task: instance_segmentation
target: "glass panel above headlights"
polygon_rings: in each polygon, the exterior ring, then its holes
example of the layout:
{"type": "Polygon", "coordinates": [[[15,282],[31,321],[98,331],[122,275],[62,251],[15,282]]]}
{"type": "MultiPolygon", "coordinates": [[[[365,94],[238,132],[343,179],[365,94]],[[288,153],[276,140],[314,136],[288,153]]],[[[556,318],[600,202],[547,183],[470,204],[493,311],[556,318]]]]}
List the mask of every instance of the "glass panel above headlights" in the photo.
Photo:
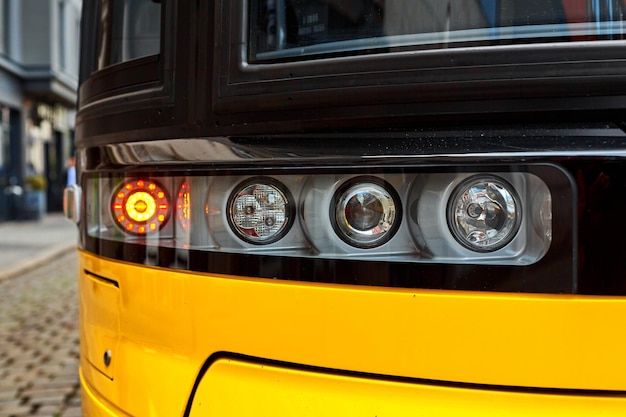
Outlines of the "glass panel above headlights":
{"type": "Polygon", "coordinates": [[[322,54],[337,54],[376,53],[407,49],[442,49],[465,46],[489,46],[547,42],[619,40],[624,38],[623,24],[626,8],[621,0],[600,1],[590,0],[575,1],[567,0],[385,0],[265,0],[250,2],[250,62],[257,62],[276,59],[295,59],[322,54]]]}
{"type": "Polygon", "coordinates": [[[192,176],[127,177],[112,175],[88,179],[85,186],[86,216],[88,235],[95,238],[156,246],[230,253],[246,253],[273,256],[289,256],[419,263],[459,263],[507,265],[527,265],[537,262],[548,252],[552,238],[552,195],[545,181],[530,172],[391,172],[365,175],[357,173],[289,174],[258,176],[241,175],[215,176],[196,173],[192,176]]]}

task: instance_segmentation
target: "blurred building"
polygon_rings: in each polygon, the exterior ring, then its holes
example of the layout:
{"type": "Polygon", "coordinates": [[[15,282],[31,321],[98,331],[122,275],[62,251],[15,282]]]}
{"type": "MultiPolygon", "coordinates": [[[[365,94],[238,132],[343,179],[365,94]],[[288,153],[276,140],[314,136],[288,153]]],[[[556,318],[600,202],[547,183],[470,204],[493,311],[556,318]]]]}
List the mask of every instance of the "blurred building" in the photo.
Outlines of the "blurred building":
{"type": "Polygon", "coordinates": [[[0,0],[0,221],[16,219],[35,218],[45,211],[62,211],[62,192],[65,185],[64,174],[67,162],[73,152],[74,110],[77,97],[79,35],[81,0],[0,0]]]}

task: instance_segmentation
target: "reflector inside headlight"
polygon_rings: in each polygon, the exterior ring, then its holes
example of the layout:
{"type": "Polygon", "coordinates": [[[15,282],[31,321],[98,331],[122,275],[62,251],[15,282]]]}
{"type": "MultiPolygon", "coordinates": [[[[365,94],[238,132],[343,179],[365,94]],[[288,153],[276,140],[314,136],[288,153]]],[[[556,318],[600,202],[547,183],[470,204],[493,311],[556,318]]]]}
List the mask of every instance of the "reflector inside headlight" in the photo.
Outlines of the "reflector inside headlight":
{"type": "Polygon", "coordinates": [[[470,249],[482,252],[495,251],[507,245],[518,231],[522,215],[522,211],[519,199],[513,187],[501,178],[477,176],[472,177],[460,184],[452,194],[448,206],[448,224],[453,235],[461,244],[470,249]]]}

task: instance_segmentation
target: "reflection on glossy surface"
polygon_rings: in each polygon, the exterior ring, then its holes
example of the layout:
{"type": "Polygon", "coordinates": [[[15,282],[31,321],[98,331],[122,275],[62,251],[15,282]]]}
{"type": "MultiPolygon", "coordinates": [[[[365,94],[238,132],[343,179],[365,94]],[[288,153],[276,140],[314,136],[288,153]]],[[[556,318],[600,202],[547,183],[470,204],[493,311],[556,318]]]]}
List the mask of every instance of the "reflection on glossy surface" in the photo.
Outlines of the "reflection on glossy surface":
{"type": "Polygon", "coordinates": [[[112,144],[92,148],[82,164],[84,168],[93,168],[93,163],[102,167],[139,166],[150,163],[157,163],[171,166],[181,164],[191,167],[207,164],[231,165],[241,163],[248,165],[253,160],[255,164],[279,166],[283,164],[294,165],[311,162],[317,166],[332,165],[344,166],[350,163],[369,164],[401,162],[408,157],[436,161],[447,161],[454,157],[464,161],[478,161],[497,158],[529,158],[549,150],[551,156],[571,157],[575,155],[600,156],[626,156],[626,134],[616,126],[603,124],[586,126],[569,125],[546,128],[529,126],[523,129],[466,129],[455,131],[446,130],[382,132],[304,136],[292,135],[253,137],[226,137],[192,138],[112,144]]]}
{"type": "Polygon", "coordinates": [[[253,20],[250,30],[252,39],[252,59],[293,58],[304,55],[324,53],[341,53],[360,50],[366,52],[374,48],[426,47],[439,49],[470,43],[481,45],[496,45],[516,43],[531,43],[537,40],[555,42],[623,38],[622,20],[624,15],[624,3],[615,0],[576,2],[565,0],[418,0],[297,0],[277,1],[256,2],[252,9],[253,20]]]}

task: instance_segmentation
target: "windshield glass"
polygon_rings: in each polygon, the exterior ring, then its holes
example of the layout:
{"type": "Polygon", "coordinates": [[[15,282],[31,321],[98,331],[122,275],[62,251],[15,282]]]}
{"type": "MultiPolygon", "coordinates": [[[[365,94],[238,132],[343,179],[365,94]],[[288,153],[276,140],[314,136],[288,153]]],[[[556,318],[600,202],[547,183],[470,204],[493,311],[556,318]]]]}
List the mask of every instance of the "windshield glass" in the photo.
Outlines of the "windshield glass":
{"type": "Polygon", "coordinates": [[[322,54],[343,55],[405,50],[438,49],[466,46],[489,46],[549,42],[619,40],[624,38],[625,0],[263,0],[250,2],[249,61],[254,62],[306,59],[322,54]]]}

